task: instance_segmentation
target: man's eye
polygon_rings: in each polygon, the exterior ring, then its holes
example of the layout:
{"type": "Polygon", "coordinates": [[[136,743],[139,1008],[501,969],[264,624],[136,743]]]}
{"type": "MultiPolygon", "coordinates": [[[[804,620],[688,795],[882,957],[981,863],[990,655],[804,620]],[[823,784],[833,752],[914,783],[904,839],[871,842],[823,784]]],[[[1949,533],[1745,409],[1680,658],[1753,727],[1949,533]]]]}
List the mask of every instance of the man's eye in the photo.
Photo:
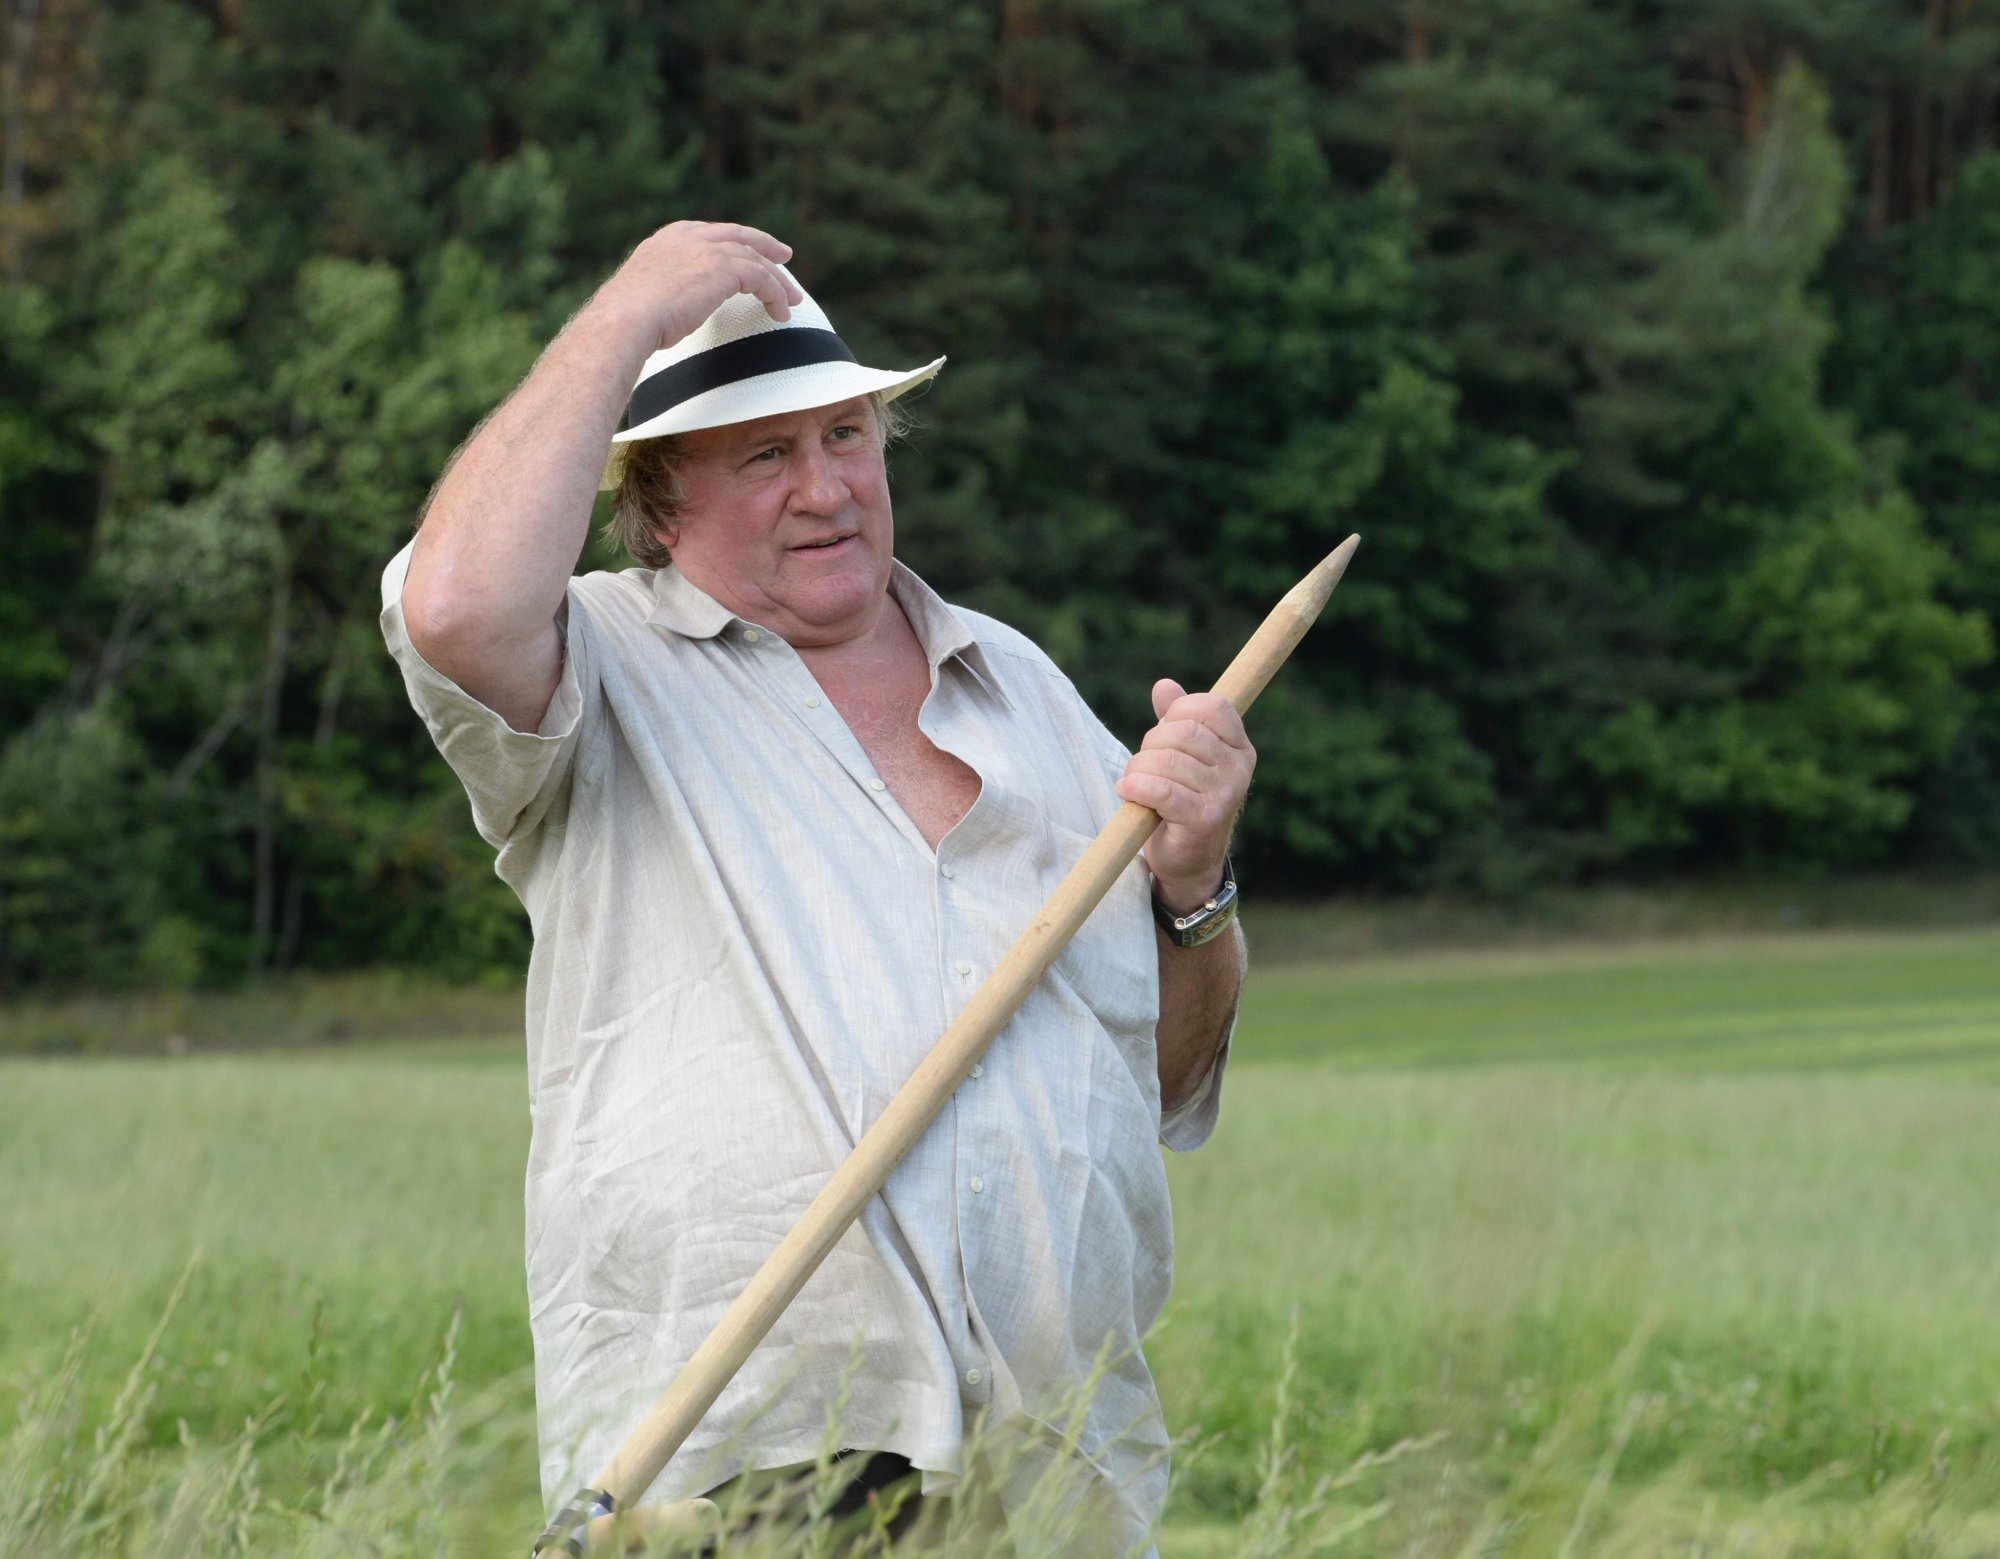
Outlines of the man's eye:
{"type": "Polygon", "coordinates": [[[752,463],[761,462],[768,463],[775,460],[781,453],[775,446],[761,451],[751,457],[752,463]]]}

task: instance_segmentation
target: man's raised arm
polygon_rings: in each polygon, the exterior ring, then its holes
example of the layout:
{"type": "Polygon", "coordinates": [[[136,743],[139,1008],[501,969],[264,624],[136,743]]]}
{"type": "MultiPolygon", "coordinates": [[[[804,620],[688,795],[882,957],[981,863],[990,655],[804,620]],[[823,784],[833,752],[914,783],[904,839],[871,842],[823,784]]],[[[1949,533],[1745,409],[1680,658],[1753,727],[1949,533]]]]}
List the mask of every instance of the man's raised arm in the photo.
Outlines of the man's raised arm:
{"type": "Polygon", "coordinates": [[[404,587],[403,610],[412,643],[427,662],[523,732],[537,729],[559,682],[562,650],[554,618],[585,542],[606,454],[639,372],[650,354],[676,343],[732,295],[751,293],[781,322],[804,295],[780,267],[791,248],[757,229],[731,224],[676,222],[646,238],[546,348],[526,378],[458,450],[427,505],[404,587]]]}

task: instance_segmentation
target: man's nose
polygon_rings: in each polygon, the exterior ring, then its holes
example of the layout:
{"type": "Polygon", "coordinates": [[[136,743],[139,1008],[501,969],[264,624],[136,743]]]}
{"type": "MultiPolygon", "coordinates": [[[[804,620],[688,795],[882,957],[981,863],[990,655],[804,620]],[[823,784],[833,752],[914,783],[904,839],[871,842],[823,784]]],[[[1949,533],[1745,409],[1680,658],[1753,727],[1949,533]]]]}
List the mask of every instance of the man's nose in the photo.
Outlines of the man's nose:
{"type": "Polygon", "coordinates": [[[801,447],[794,469],[795,475],[792,498],[792,506],[803,513],[833,513],[845,504],[848,494],[846,486],[836,471],[826,450],[815,441],[801,447]]]}

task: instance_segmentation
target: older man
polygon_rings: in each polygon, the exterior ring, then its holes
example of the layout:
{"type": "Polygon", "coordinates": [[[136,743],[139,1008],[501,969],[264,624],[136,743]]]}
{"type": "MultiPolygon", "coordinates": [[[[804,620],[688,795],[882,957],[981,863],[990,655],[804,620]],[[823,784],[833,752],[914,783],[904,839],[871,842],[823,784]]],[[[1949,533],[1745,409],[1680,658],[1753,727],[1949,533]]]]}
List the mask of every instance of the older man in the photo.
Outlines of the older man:
{"type": "Polygon", "coordinates": [[[894,557],[884,407],[940,365],[900,373],[860,367],[785,268],[789,247],[747,226],[680,222],[649,236],[579,312],[447,467],[416,537],[385,574],[383,628],[419,709],[533,922],[527,1017],[533,1135],[527,1175],[527,1253],[545,1496],[558,1500],[603,1464],[1124,797],[1156,808],[1166,823],[659,1480],[653,1498],[696,1494],[739,1472],[809,1461],[837,1411],[840,1444],[921,1472],[927,1494],[954,1486],[974,1424],[1028,1429],[1063,1421],[1086,1385],[1091,1401],[1071,1446],[1114,1498],[1123,1544],[1140,1548],[1165,1496],[1167,1433],[1138,1341],[1167,1295],[1173,1247],[1159,1142],[1190,1149],[1212,1130],[1243,964],[1225,852],[1255,757],[1226,701],[1155,684],[1156,727],[1128,754],[1033,643],[991,619],[946,605],[894,557]],[[573,577],[609,446],[629,542],[651,567],[573,577]]]}

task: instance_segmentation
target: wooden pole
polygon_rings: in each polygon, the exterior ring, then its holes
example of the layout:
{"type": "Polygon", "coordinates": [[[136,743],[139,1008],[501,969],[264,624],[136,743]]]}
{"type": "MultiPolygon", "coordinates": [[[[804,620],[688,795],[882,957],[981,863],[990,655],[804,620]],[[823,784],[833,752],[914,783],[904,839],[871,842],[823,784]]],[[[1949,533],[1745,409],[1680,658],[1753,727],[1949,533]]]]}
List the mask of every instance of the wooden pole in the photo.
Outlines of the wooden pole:
{"type": "MultiPolygon", "coordinates": [[[[576,1495],[537,1540],[533,1553],[556,1548],[580,1555],[586,1542],[634,1532],[643,1523],[617,1517],[642,1496],[819,1265],[942,1109],[1042,975],[1142,847],[1160,819],[1150,808],[1128,801],[1121,806],[940,1039],[621,1447],[594,1485],[576,1495]]],[[[1283,597],[1213,687],[1244,714],[1319,616],[1360,541],[1352,535],[1283,597]]]]}

